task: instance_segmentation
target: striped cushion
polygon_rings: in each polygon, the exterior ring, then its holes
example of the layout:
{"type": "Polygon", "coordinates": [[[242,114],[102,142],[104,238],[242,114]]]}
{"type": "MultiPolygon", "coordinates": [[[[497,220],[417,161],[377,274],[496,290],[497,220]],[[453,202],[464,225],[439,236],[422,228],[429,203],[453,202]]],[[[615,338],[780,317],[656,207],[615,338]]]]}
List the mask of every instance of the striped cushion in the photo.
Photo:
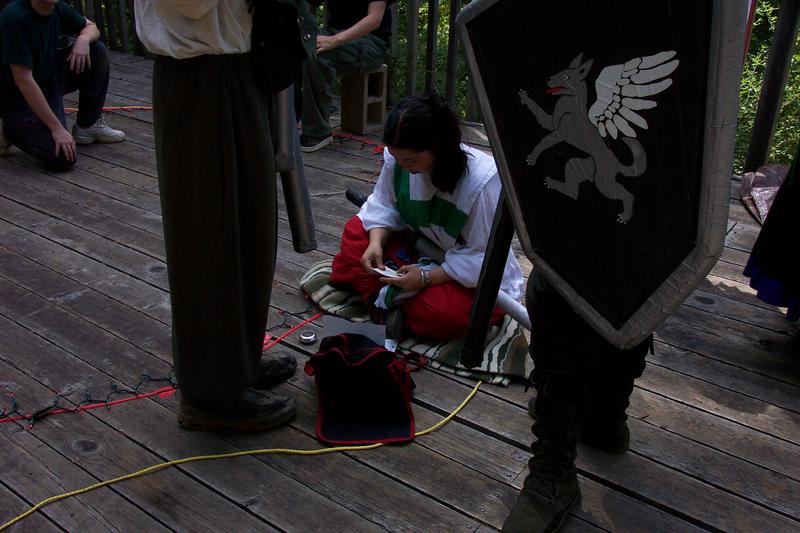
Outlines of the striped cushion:
{"type": "MultiPolygon", "coordinates": [[[[461,339],[440,343],[435,343],[408,337],[397,347],[400,353],[418,353],[428,358],[431,366],[465,377],[499,385],[508,386],[512,377],[526,378],[533,369],[532,362],[528,355],[528,344],[523,330],[515,320],[506,315],[500,323],[489,330],[481,364],[477,368],[467,369],[460,365],[460,359],[462,343],[461,339]]],[[[332,287],[328,283],[331,271],[331,260],[326,260],[312,266],[300,281],[301,287],[314,303],[327,313],[356,322],[370,322],[369,314],[360,296],[353,292],[332,287]]]]}

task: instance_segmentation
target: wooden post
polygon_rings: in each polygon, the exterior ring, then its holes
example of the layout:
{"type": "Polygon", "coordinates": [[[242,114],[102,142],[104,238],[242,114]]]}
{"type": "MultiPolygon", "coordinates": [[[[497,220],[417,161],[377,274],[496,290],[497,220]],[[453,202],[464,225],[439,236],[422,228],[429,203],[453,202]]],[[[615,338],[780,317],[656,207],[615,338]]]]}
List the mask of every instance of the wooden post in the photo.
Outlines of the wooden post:
{"type": "Polygon", "coordinates": [[[119,34],[119,38],[121,49],[124,53],[131,53],[129,37],[129,28],[130,20],[127,13],[127,0],[117,0],[117,7],[119,19],[119,26],[120,30],[119,34]]]}
{"type": "Polygon", "coordinates": [[[144,57],[146,54],[146,52],[138,37],[135,33],[136,29],[136,21],[134,5],[133,4],[134,0],[126,0],[130,17],[131,23],[131,28],[133,28],[134,34],[133,42],[135,54],[144,57]]]}
{"type": "Polygon", "coordinates": [[[784,0],[781,7],[767,62],[758,105],[745,164],[744,171],[749,172],[754,171],[767,162],[771,140],[775,129],[787,79],[800,17],[800,0],[784,0]]]}
{"type": "Polygon", "coordinates": [[[408,0],[407,7],[408,11],[407,42],[407,61],[406,84],[406,96],[408,96],[416,94],[416,69],[418,58],[418,42],[419,20],[419,0],[408,0]]]}
{"type": "Polygon", "coordinates": [[[449,34],[448,39],[447,71],[446,78],[446,101],[455,109],[456,85],[458,50],[458,40],[456,24],[456,18],[460,10],[461,0],[450,0],[449,34]]]}
{"type": "Polygon", "coordinates": [[[438,16],[438,0],[428,0],[428,21],[427,42],[426,61],[425,84],[425,89],[426,93],[432,92],[435,88],[435,80],[436,52],[437,38],[438,16]]]}
{"type": "Polygon", "coordinates": [[[115,30],[116,26],[115,7],[115,3],[120,0],[107,0],[104,2],[100,2],[100,5],[104,7],[105,11],[105,16],[107,27],[107,34],[105,40],[106,47],[111,50],[119,50],[117,35],[115,30]]]}

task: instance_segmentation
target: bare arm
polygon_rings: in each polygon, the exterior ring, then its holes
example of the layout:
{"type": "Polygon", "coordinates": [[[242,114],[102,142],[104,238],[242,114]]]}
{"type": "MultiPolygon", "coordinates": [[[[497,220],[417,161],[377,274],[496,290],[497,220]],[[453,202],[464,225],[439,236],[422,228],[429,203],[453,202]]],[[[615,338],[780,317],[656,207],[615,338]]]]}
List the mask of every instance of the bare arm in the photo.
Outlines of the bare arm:
{"type": "Polygon", "coordinates": [[[22,65],[12,64],[10,66],[15,83],[25,100],[37,116],[46,126],[50,131],[55,144],[55,155],[62,151],[67,160],[74,161],[76,150],[75,142],[71,135],[64,127],[51,109],[40,88],[33,77],[33,73],[31,69],[22,65]]]}
{"type": "Polygon", "coordinates": [[[384,266],[382,259],[383,255],[383,249],[393,231],[388,228],[377,227],[369,230],[368,233],[370,242],[362,257],[361,261],[366,271],[372,273],[372,267],[382,269],[384,266]]]}
{"type": "Polygon", "coordinates": [[[372,2],[368,5],[368,10],[367,15],[351,27],[335,35],[329,36],[319,35],[317,39],[317,53],[328,51],[349,42],[353,41],[370,33],[379,27],[384,15],[387,5],[386,1],[381,0],[372,2]]]}
{"type": "Polygon", "coordinates": [[[87,70],[91,67],[90,56],[90,44],[97,41],[100,37],[100,33],[96,25],[88,19],[86,19],[86,25],[77,37],[75,42],[67,59],[71,69],[77,73],[81,73],[87,70]]]}

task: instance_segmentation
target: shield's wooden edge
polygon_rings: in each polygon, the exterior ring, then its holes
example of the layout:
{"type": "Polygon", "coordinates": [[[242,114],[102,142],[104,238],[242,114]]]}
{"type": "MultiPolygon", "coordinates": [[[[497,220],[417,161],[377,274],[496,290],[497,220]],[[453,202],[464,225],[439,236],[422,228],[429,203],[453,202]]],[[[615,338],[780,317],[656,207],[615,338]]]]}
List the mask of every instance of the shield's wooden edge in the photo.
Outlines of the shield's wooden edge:
{"type": "Polygon", "coordinates": [[[699,201],[700,208],[696,246],[676,269],[620,329],[614,327],[555,272],[533,249],[503,151],[470,39],[467,26],[469,22],[501,0],[475,0],[460,13],[457,22],[469,69],[484,116],[487,131],[504,187],[511,191],[507,196],[522,247],[530,259],[554,287],[592,327],[611,343],[622,349],[633,347],[645,340],[689,295],[713,267],[722,252],[727,224],[739,96],[749,0],[714,0],[708,80],[701,191],[699,201]]]}

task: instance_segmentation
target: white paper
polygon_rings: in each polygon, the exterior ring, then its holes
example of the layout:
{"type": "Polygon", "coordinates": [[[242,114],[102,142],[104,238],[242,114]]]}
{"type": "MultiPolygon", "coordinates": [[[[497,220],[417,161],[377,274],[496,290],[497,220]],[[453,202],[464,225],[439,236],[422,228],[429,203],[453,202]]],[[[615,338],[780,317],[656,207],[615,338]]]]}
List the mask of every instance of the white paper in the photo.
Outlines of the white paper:
{"type": "Polygon", "coordinates": [[[383,269],[373,268],[373,270],[384,277],[392,278],[396,278],[402,276],[395,271],[387,267],[383,269]]]}

